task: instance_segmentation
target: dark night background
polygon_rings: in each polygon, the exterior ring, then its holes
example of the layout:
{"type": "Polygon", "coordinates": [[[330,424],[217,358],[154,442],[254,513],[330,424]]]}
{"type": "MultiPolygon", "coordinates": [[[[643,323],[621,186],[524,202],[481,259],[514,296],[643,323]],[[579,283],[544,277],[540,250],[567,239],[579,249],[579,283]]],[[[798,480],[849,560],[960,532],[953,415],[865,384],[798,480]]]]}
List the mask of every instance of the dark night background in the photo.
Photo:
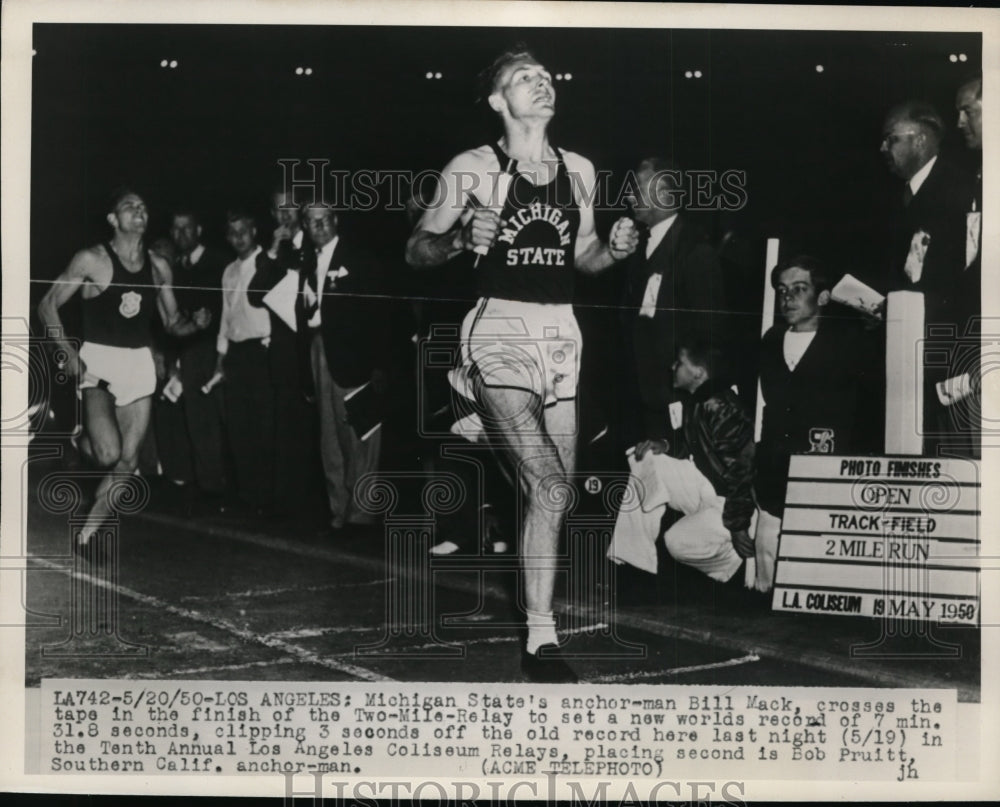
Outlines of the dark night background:
{"type": "MultiPolygon", "coordinates": [[[[689,168],[746,170],[750,203],[731,220],[745,236],[784,236],[807,244],[843,241],[838,258],[849,256],[851,235],[878,217],[879,195],[895,187],[878,154],[882,117],[889,106],[910,97],[933,101],[951,126],[946,147],[962,152],[953,119],[954,92],[961,78],[980,64],[979,34],[654,30],[37,24],[34,29],[32,175],[32,278],[49,280],[62,270],[75,250],[106,235],[104,196],[117,181],[135,183],[152,208],[151,235],[165,231],[167,206],[190,200],[205,212],[208,238],[221,241],[225,206],[238,203],[258,209],[265,228],[267,190],[279,178],[278,158],[326,158],[334,169],[439,169],[454,154],[498,134],[489,112],[474,105],[476,73],[502,48],[521,38],[553,72],[572,72],[573,81],[557,83],[558,111],[551,140],[588,156],[598,168],[622,172],[648,151],[665,153],[689,168]],[[161,58],[178,59],[178,69],[161,69],[161,58]],[[313,76],[295,76],[297,65],[312,66],[313,76]],[[950,63],[949,53],[967,53],[968,62],[950,63]],[[701,69],[702,79],[684,79],[685,69],[701,69]],[[442,80],[426,80],[427,70],[443,72],[442,80]]],[[[406,231],[402,214],[354,216],[355,229],[406,231]]],[[[384,233],[372,246],[390,247],[384,233]]],[[[720,222],[705,220],[706,228],[715,233],[720,222]]]]}
{"type": "MultiPolygon", "coordinates": [[[[889,106],[917,97],[934,102],[949,126],[945,149],[961,159],[963,147],[954,125],[954,93],[963,78],[981,64],[981,35],[974,33],[354,27],[309,26],[36,24],[34,28],[31,229],[31,275],[35,302],[77,249],[106,237],[106,194],[120,181],[135,185],[151,208],[150,236],[165,235],[169,206],[186,201],[202,211],[207,242],[223,245],[225,208],[247,205],[258,214],[262,239],[269,234],[268,192],[281,177],[278,159],[328,159],[333,170],[439,170],[452,155],[500,134],[492,113],[476,102],[475,74],[514,41],[524,40],[553,73],[571,72],[574,80],[557,82],[557,115],[551,130],[551,142],[590,157],[598,170],[613,170],[617,180],[645,154],[663,153],[688,168],[746,171],[748,204],[737,213],[699,213],[703,227],[716,241],[729,229],[740,236],[728,266],[732,308],[759,313],[765,237],[782,237],[782,250],[809,251],[830,259],[838,270],[871,277],[872,238],[882,224],[885,195],[900,191],[878,154],[882,120],[889,106]],[[179,61],[176,70],[159,66],[163,58],[179,61]],[[296,66],[310,66],[312,76],[296,76],[296,66]],[[687,69],[701,69],[701,79],[685,79],[687,69]],[[966,53],[967,62],[950,62],[951,53],[966,53]],[[442,80],[426,80],[426,71],[441,71],[442,80]]],[[[342,215],[342,230],[379,253],[396,273],[401,295],[447,294],[448,283],[429,286],[403,263],[403,245],[409,229],[403,212],[379,210],[342,215]]],[[[617,302],[617,272],[579,281],[579,302],[596,310],[617,302]]],[[[603,232],[622,210],[599,213],[598,226],[603,232]]],[[[747,336],[759,333],[757,321],[747,323],[747,336]]]]}

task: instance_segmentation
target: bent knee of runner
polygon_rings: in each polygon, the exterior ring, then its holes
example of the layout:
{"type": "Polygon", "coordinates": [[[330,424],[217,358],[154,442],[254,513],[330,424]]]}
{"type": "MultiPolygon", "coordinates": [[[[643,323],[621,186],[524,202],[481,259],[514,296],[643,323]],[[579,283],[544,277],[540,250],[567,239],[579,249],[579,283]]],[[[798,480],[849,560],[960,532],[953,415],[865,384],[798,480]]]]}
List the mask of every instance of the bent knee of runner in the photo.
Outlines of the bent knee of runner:
{"type": "Polygon", "coordinates": [[[79,438],[77,444],[78,449],[82,455],[92,462],[96,462],[92,442],[85,431],[79,438]]]}
{"type": "Polygon", "coordinates": [[[102,468],[110,468],[118,464],[122,456],[121,443],[115,438],[95,440],[91,437],[90,444],[90,453],[95,463],[102,468]]]}
{"type": "Polygon", "coordinates": [[[122,450],[119,454],[116,464],[116,468],[120,471],[131,473],[135,471],[139,464],[140,453],[141,447],[138,447],[132,451],[122,450]]]}

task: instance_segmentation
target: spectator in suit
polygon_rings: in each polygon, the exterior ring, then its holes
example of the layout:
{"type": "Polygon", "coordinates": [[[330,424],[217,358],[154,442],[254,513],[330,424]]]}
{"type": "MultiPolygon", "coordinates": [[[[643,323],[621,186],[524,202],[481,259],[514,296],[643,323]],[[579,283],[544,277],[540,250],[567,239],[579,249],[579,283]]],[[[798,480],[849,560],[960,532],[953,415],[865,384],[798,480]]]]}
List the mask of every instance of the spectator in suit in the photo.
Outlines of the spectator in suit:
{"type": "Polygon", "coordinates": [[[212,378],[216,361],[216,346],[222,309],[222,277],[227,261],[225,255],[203,244],[201,222],[193,209],[184,207],[174,210],[171,220],[170,235],[177,255],[176,294],[181,309],[191,317],[197,310],[209,318],[209,328],[178,341],[179,373],[184,392],[177,406],[181,408],[187,428],[195,482],[209,509],[220,508],[227,484],[224,457],[224,430],[222,393],[217,387],[205,394],[200,390],[212,378]]]}
{"type": "Polygon", "coordinates": [[[271,194],[271,213],[277,225],[272,234],[272,242],[267,254],[279,269],[290,268],[297,269],[301,251],[305,243],[305,233],[302,227],[300,210],[291,193],[279,188],[271,194]]]}
{"type": "Polygon", "coordinates": [[[290,324],[264,301],[267,294],[291,272],[298,289],[304,249],[311,249],[300,223],[300,212],[290,193],[279,190],[272,194],[271,211],[276,223],[266,261],[262,262],[249,287],[248,297],[251,305],[266,310],[270,319],[271,339],[268,349],[268,361],[274,417],[274,451],[273,474],[274,506],[277,512],[284,515],[300,510],[310,489],[309,482],[314,466],[318,466],[313,409],[303,395],[302,374],[310,375],[309,365],[301,362],[294,320],[290,324]]]}
{"type": "Polygon", "coordinates": [[[865,329],[857,318],[826,315],[834,279],[824,266],[809,256],[798,256],[779,263],[771,273],[771,284],[775,289],[782,321],[774,325],[763,337],[760,354],[760,386],[764,401],[762,432],[756,451],[755,495],[760,511],[755,535],[758,591],[772,588],[775,559],[787,484],[790,458],[793,454],[849,454],[868,453],[880,449],[873,441],[870,420],[878,418],[878,381],[883,368],[876,332],[865,329]]]}
{"type": "MultiPolygon", "coordinates": [[[[309,395],[314,396],[319,413],[320,453],[325,477],[331,528],[336,535],[346,524],[365,526],[374,520],[357,505],[354,486],[363,475],[377,471],[381,444],[381,427],[365,434],[349,422],[345,397],[369,383],[376,398],[384,390],[388,327],[383,320],[381,296],[386,293],[382,269],[373,257],[343,239],[338,230],[338,218],[334,210],[323,202],[306,205],[302,214],[312,246],[303,252],[297,320],[299,346],[310,362],[309,395]]],[[[371,413],[374,421],[378,423],[378,413],[371,413]]]]}
{"type": "Polygon", "coordinates": [[[958,128],[963,136],[966,146],[970,149],[981,153],[982,149],[982,75],[977,74],[959,87],[956,98],[956,110],[958,114],[958,128]]]}
{"type": "MultiPolygon", "coordinates": [[[[193,479],[191,452],[182,408],[163,396],[163,390],[173,376],[178,374],[177,361],[179,338],[168,334],[158,321],[154,319],[152,327],[153,332],[152,349],[157,382],[152,409],[152,428],[147,430],[140,453],[139,471],[145,478],[169,481],[176,488],[184,489],[193,479]]],[[[178,298],[177,279],[177,253],[170,239],[160,237],[150,245],[150,251],[164,260],[174,272],[175,284],[174,294],[178,298]]]]}
{"type": "Polygon", "coordinates": [[[971,196],[966,212],[966,258],[958,292],[958,305],[960,313],[967,319],[981,314],[980,286],[981,282],[982,184],[982,77],[977,75],[962,85],[957,91],[956,108],[958,115],[957,126],[973,159],[975,174],[971,196]]]}
{"type": "MultiPolygon", "coordinates": [[[[184,423],[184,412],[163,396],[163,388],[177,372],[176,365],[177,355],[176,338],[169,335],[155,319],[153,325],[153,365],[156,369],[156,391],[153,396],[152,428],[146,430],[146,436],[139,451],[139,473],[148,479],[160,482],[166,480],[182,490],[191,479],[191,450],[188,445],[187,428],[184,423]]],[[[177,254],[169,238],[157,238],[149,247],[149,251],[165,260],[177,278],[177,254]]],[[[178,294],[175,287],[174,298],[178,294]]]]}
{"type": "MultiPolygon", "coordinates": [[[[950,328],[957,338],[961,336],[959,292],[965,266],[966,216],[972,197],[972,184],[966,174],[939,154],[945,125],[933,106],[920,102],[908,102],[892,108],[886,117],[880,150],[891,173],[904,182],[899,198],[890,211],[888,273],[887,287],[890,291],[903,289],[924,293],[925,326],[933,326],[938,333],[950,328]]],[[[948,431],[947,416],[936,396],[935,384],[947,377],[949,368],[927,363],[924,372],[924,454],[935,454],[942,432],[948,431]]]]}
{"type": "Polygon", "coordinates": [[[224,376],[224,399],[228,440],[235,467],[239,505],[259,516],[269,510],[273,502],[273,413],[268,354],[271,333],[268,313],[249,304],[248,289],[256,273],[266,268],[268,258],[257,242],[257,231],[252,216],[242,211],[231,211],[227,217],[227,240],[238,256],[225,269],[222,280],[223,302],[217,345],[216,372],[224,376]]]}
{"type": "Polygon", "coordinates": [[[626,318],[626,342],[629,346],[642,417],[640,439],[661,437],[663,424],[669,422],[668,407],[676,398],[670,371],[680,336],[695,338],[722,347],[725,340],[718,319],[709,315],[725,309],[722,271],[715,251],[683,209],[683,176],[671,162],[659,157],[650,157],[641,161],[638,168],[636,193],[633,202],[635,219],[646,228],[648,233],[627,263],[626,318]]]}
{"type": "Polygon", "coordinates": [[[957,126],[972,159],[975,176],[972,195],[966,210],[966,239],[965,262],[957,292],[957,318],[961,334],[976,338],[963,340],[962,349],[952,363],[952,377],[966,371],[970,378],[970,393],[949,411],[951,425],[967,437],[965,448],[959,453],[975,458],[981,457],[981,352],[978,337],[981,332],[976,320],[981,316],[981,252],[983,196],[982,191],[982,77],[978,73],[959,87],[956,96],[957,126]]]}
{"type": "Polygon", "coordinates": [[[921,102],[909,102],[893,108],[886,117],[880,150],[891,173],[904,182],[891,222],[890,289],[907,289],[924,292],[928,323],[953,321],[949,317],[954,306],[958,280],[965,265],[965,213],[971,194],[971,184],[963,173],[939,154],[944,131],[943,120],[934,108],[921,102]]]}

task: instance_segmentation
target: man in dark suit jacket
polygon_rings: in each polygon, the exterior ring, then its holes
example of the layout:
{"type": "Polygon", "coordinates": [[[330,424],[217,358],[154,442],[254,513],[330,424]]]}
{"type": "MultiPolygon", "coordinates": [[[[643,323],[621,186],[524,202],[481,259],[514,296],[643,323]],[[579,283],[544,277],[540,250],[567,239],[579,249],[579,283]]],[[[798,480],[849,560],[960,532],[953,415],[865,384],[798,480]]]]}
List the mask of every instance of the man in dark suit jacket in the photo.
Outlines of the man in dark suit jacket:
{"type": "MultiPolygon", "coordinates": [[[[973,194],[972,181],[962,170],[946,161],[939,153],[944,130],[943,120],[934,108],[922,102],[907,102],[892,109],[886,116],[880,149],[891,173],[905,182],[898,201],[890,210],[888,272],[887,287],[889,291],[908,290],[924,293],[925,329],[933,325],[936,333],[952,332],[960,339],[965,323],[961,321],[960,291],[966,262],[966,216],[973,194]]],[[[942,432],[947,430],[947,417],[935,394],[935,384],[948,376],[948,368],[935,364],[925,365],[924,414],[924,453],[935,453],[942,432]]]]}
{"type": "Polygon", "coordinates": [[[940,155],[940,145],[944,130],[943,122],[935,109],[921,102],[909,102],[894,108],[886,117],[880,149],[891,173],[905,182],[898,201],[890,211],[890,249],[888,286],[890,290],[905,289],[924,292],[927,324],[952,324],[957,288],[965,262],[965,213],[972,195],[971,178],[940,155]]]}
{"type": "Polygon", "coordinates": [[[222,275],[229,260],[224,254],[202,244],[202,228],[196,213],[189,208],[178,208],[173,212],[170,232],[178,257],[175,273],[176,296],[180,307],[191,317],[197,310],[207,312],[211,322],[207,329],[179,340],[180,376],[184,391],[181,400],[191,446],[195,478],[200,492],[216,504],[226,489],[224,454],[224,432],[222,392],[217,388],[204,395],[200,390],[213,375],[216,363],[216,344],[222,307],[222,275]]]}
{"type": "Polygon", "coordinates": [[[723,348],[725,340],[723,324],[716,313],[725,309],[722,271],[715,251],[682,209],[683,181],[681,172],[665,159],[653,157],[639,163],[637,192],[634,202],[634,218],[648,229],[648,234],[627,263],[627,284],[624,310],[626,335],[641,411],[641,434],[632,435],[636,440],[662,437],[664,425],[669,423],[669,405],[676,399],[671,370],[675,357],[678,338],[684,336],[723,348]]]}
{"type": "Polygon", "coordinates": [[[305,207],[303,217],[313,248],[304,250],[297,310],[297,326],[300,350],[309,356],[311,392],[316,398],[320,423],[320,451],[325,475],[332,530],[337,531],[347,523],[362,525],[371,523],[372,517],[359,508],[354,493],[356,482],[366,473],[377,471],[381,442],[381,428],[374,427],[381,419],[371,407],[378,408],[377,396],[384,390],[388,329],[382,303],[386,288],[380,265],[369,255],[346,244],[338,232],[338,216],[328,205],[314,203],[305,207]],[[357,411],[354,424],[349,421],[345,397],[369,383],[374,397],[363,391],[368,402],[367,411],[357,411]]]}
{"type": "Polygon", "coordinates": [[[957,291],[956,310],[960,337],[966,335],[951,363],[949,377],[960,377],[967,373],[971,389],[966,396],[947,408],[948,420],[954,431],[962,436],[950,448],[956,453],[978,459],[981,455],[981,313],[982,213],[983,205],[982,182],[982,75],[978,74],[971,77],[958,88],[956,95],[957,126],[967,147],[974,176],[972,195],[965,213],[966,224],[965,261],[957,291]]]}
{"type": "MultiPolygon", "coordinates": [[[[314,491],[310,481],[319,465],[316,447],[316,427],[313,409],[303,396],[303,377],[311,379],[311,368],[299,349],[297,331],[272,309],[268,308],[271,326],[271,340],[267,350],[274,415],[274,496],[276,513],[286,515],[299,510],[314,491]]],[[[251,305],[265,307],[264,298],[291,270],[299,284],[304,252],[313,250],[301,226],[300,211],[290,193],[279,190],[272,194],[271,211],[278,226],[273,231],[271,246],[249,286],[248,299],[251,305]]]]}
{"type": "Polygon", "coordinates": [[[957,125],[971,156],[975,175],[971,197],[966,213],[966,242],[965,267],[959,287],[959,310],[967,317],[979,316],[981,312],[981,285],[982,185],[982,79],[980,74],[961,85],[956,94],[957,125]]]}

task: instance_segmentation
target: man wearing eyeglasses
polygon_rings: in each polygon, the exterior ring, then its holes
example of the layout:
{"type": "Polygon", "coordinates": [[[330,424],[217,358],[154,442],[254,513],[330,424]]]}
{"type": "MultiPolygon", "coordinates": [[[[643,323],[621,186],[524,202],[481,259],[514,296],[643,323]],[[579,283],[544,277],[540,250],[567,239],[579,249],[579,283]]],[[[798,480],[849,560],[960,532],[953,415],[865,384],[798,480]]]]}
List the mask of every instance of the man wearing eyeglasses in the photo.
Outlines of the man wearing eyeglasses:
{"type": "Polygon", "coordinates": [[[772,588],[776,551],[787,485],[790,457],[794,454],[855,454],[878,450],[877,439],[866,411],[878,405],[878,379],[882,369],[875,333],[863,329],[858,321],[849,317],[825,316],[835,278],[817,259],[799,255],[777,265],[770,276],[783,322],[776,323],[763,337],[760,354],[760,381],[764,404],[761,438],[756,450],[755,494],[760,510],[756,532],[757,588],[763,592],[772,588]]]}
{"type": "MultiPolygon", "coordinates": [[[[924,293],[925,324],[953,330],[959,339],[965,327],[959,312],[959,291],[965,266],[966,236],[966,215],[972,195],[971,181],[964,172],[940,155],[945,126],[938,112],[930,104],[910,101],[895,107],[886,116],[880,150],[890,172],[904,182],[898,200],[890,209],[887,291],[908,290],[924,293]]],[[[937,437],[947,430],[945,413],[933,392],[934,385],[946,376],[947,368],[928,365],[925,370],[924,411],[924,454],[936,453],[937,437]]]]}
{"type": "Polygon", "coordinates": [[[965,236],[964,216],[970,189],[968,178],[939,155],[945,125],[934,107],[920,102],[909,102],[893,108],[886,118],[880,150],[891,173],[905,182],[892,221],[892,243],[890,289],[903,288],[925,292],[928,322],[934,322],[934,316],[947,312],[954,300],[956,283],[964,266],[965,236]]]}

